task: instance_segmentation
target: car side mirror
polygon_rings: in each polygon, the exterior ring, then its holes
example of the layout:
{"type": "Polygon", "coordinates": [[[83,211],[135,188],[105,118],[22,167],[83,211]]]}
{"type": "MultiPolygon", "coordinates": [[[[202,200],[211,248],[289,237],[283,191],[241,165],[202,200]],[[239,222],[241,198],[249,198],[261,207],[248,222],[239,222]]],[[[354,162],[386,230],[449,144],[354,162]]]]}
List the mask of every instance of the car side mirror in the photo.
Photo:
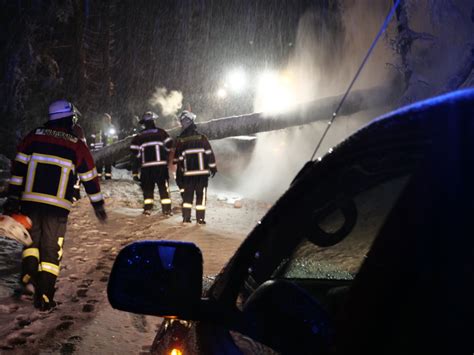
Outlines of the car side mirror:
{"type": "Polygon", "coordinates": [[[186,242],[166,241],[141,241],[130,244],[121,250],[115,260],[109,279],[107,292],[109,301],[113,308],[134,313],[167,317],[174,317],[182,319],[192,319],[197,315],[202,292],[203,258],[200,250],[195,244],[186,242]]]}

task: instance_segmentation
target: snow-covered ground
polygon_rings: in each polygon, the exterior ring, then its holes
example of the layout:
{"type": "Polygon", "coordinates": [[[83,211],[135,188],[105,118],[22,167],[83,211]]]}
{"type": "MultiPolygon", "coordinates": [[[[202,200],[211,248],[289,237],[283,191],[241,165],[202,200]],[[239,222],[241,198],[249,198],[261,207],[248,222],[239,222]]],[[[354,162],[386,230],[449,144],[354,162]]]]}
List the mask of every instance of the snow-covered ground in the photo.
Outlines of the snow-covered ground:
{"type": "Polygon", "coordinates": [[[33,308],[31,299],[19,299],[14,294],[20,270],[21,248],[16,242],[0,237],[0,353],[24,354],[128,354],[146,352],[150,347],[157,328],[161,322],[161,318],[130,314],[114,310],[108,304],[106,293],[108,277],[114,259],[121,247],[136,240],[155,239],[170,239],[192,241],[200,247],[204,255],[204,275],[213,275],[217,273],[268,208],[267,204],[247,199],[237,193],[213,190],[211,179],[208,197],[206,225],[183,225],[180,208],[181,199],[176,187],[171,186],[174,216],[162,217],[158,206],[150,217],[142,215],[142,194],[138,185],[131,180],[129,172],[116,170],[112,181],[104,181],[102,185],[109,217],[108,224],[101,225],[96,219],[86,197],[76,203],[70,215],[61,272],[58,279],[56,297],[59,307],[50,313],[41,313],[33,308]]]}

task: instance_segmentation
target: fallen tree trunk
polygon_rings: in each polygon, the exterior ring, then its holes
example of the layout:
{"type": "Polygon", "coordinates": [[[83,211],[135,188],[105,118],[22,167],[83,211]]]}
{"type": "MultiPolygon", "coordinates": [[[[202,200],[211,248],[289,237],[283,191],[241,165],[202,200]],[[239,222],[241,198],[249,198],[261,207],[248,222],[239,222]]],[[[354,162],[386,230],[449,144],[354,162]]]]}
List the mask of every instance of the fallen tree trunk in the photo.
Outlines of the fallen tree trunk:
{"type": "MultiPolygon", "coordinates": [[[[344,95],[339,95],[320,99],[300,105],[296,108],[288,112],[278,114],[256,113],[215,119],[197,124],[198,130],[212,140],[221,139],[234,136],[249,135],[257,133],[277,130],[324,120],[330,120],[332,114],[344,95]]],[[[398,96],[397,91],[389,87],[376,87],[370,89],[353,91],[348,96],[342,108],[339,112],[339,116],[350,115],[364,110],[384,107],[390,107],[398,96]]],[[[128,137],[120,141],[105,147],[101,150],[93,153],[96,163],[106,160],[111,161],[123,160],[129,153],[130,143],[133,137],[128,137]]],[[[178,127],[167,131],[174,138],[182,131],[178,127]]]]}

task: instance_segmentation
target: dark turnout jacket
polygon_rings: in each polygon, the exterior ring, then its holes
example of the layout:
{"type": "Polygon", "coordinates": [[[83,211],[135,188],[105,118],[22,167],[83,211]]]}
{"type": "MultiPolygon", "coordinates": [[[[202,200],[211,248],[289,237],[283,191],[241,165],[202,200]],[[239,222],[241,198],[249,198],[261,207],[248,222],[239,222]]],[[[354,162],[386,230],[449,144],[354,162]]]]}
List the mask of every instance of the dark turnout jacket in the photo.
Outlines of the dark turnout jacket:
{"type": "Polygon", "coordinates": [[[72,130],[61,127],[45,126],[36,129],[29,133],[18,146],[17,153],[13,163],[9,185],[9,196],[21,200],[22,209],[35,209],[48,210],[52,213],[67,216],[71,208],[76,173],[82,183],[94,207],[104,203],[94,162],[90,152],[85,143],[75,135],[72,130]]]}
{"type": "Polygon", "coordinates": [[[138,174],[139,169],[154,167],[159,167],[164,168],[167,172],[167,167],[170,150],[172,146],[172,140],[166,131],[160,128],[150,128],[142,131],[132,139],[130,148],[133,156],[132,165],[133,174],[138,174]]]}
{"type": "Polygon", "coordinates": [[[184,177],[201,176],[207,178],[211,173],[216,171],[216,162],[214,153],[206,136],[197,132],[196,127],[193,123],[181,133],[177,139],[175,153],[173,162],[177,165],[177,183],[184,177]]]}

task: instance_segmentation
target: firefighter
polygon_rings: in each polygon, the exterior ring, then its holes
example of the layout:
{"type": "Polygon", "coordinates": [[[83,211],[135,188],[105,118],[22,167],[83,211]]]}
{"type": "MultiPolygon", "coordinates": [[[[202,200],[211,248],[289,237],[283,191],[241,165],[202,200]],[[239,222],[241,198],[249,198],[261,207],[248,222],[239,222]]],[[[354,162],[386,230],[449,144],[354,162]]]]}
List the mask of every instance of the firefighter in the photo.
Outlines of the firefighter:
{"type": "Polygon", "coordinates": [[[169,180],[168,163],[170,150],[172,146],[172,140],[166,131],[160,128],[155,126],[155,120],[159,117],[152,112],[146,112],[138,122],[146,127],[140,133],[133,138],[130,146],[132,158],[132,173],[134,180],[140,181],[144,199],[144,214],[149,216],[154,205],[154,192],[155,184],[158,186],[163,215],[172,216],[171,201],[169,187],[169,180]]]}
{"type": "MultiPolygon", "coordinates": [[[[74,202],[78,201],[81,197],[80,192],[80,184],[81,182],[79,177],[76,173],[75,177],[75,181],[73,195],[73,200],[74,202]]],[[[73,131],[75,135],[87,145],[87,143],[83,129],[76,121],[73,126],[73,131]]]]}
{"type": "MultiPolygon", "coordinates": [[[[118,135],[116,127],[113,124],[111,114],[105,113],[102,117],[101,125],[99,131],[95,134],[90,137],[94,140],[91,144],[91,151],[97,151],[108,145],[112,144],[118,141],[118,135]]],[[[106,158],[104,162],[97,163],[97,169],[99,178],[103,177],[107,180],[112,179],[112,168],[113,162],[106,158]]]]}
{"type": "Polygon", "coordinates": [[[22,265],[21,282],[25,290],[34,290],[34,306],[45,312],[56,306],[54,298],[56,280],[59,274],[68,215],[71,209],[75,173],[79,176],[88,195],[97,217],[101,221],[105,221],[107,216],[96,170],[92,156],[86,144],[73,133],[73,125],[79,113],[71,103],[65,100],[58,100],[49,105],[49,120],[42,126],[29,133],[20,143],[12,167],[12,171],[7,200],[4,206],[4,211],[9,214],[18,213],[26,214],[32,221],[31,235],[33,243],[24,249],[22,255],[22,265]]]}
{"type": "Polygon", "coordinates": [[[196,195],[196,219],[198,224],[206,224],[205,219],[208,180],[209,176],[214,177],[217,171],[215,157],[210,144],[206,136],[197,132],[195,123],[196,115],[188,111],[183,111],[179,117],[180,123],[182,127],[182,131],[177,140],[173,162],[177,164],[176,181],[183,197],[182,213],[183,217],[183,223],[191,223],[191,211],[195,193],[196,195]]]}

